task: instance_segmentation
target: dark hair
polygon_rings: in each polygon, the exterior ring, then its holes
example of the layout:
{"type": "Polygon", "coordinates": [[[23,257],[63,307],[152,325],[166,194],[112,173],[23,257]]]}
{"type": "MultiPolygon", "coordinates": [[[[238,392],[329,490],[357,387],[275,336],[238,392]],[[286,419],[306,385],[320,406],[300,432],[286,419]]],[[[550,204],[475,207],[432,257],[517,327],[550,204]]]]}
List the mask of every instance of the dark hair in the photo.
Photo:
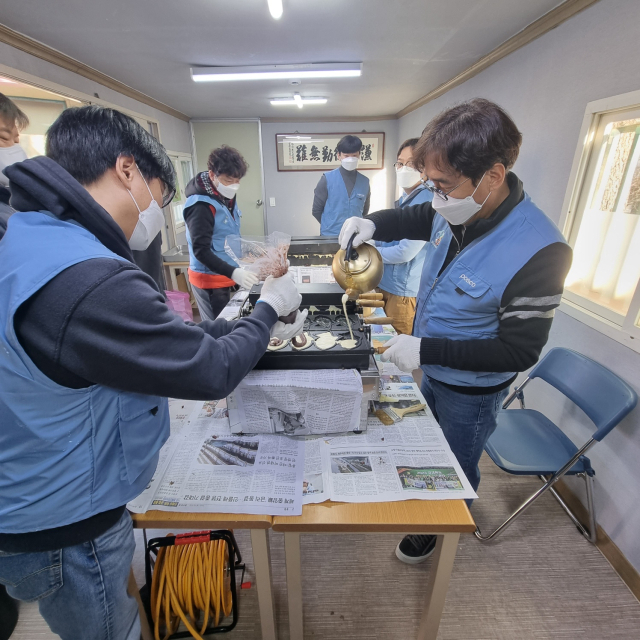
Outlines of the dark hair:
{"type": "Polygon", "coordinates": [[[400,157],[399,156],[405,148],[409,147],[413,149],[417,144],[419,142],[419,138],[410,138],[406,140],[400,145],[400,146],[397,152],[397,157],[400,157]]]}
{"type": "Polygon", "coordinates": [[[442,170],[448,165],[464,176],[470,178],[475,185],[485,172],[497,163],[503,164],[507,170],[513,166],[517,158],[523,137],[513,121],[501,107],[486,99],[477,98],[456,105],[442,112],[428,123],[414,151],[414,163],[417,169],[423,171],[426,157],[433,156],[437,167],[442,170]]]}
{"type": "Polygon", "coordinates": [[[13,101],[0,92],[0,118],[7,120],[11,123],[14,123],[19,131],[21,131],[29,125],[29,118],[13,101]]]}
{"type": "Polygon", "coordinates": [[[148,132],[132,118],[116,110],[99,106],[97,105],[65,109],[47,131],[46,147],[45,154],[59,164],[81,184],[86,185],[93,183],[115,166],[118,156],[132,156],[144,178],[148,181],[158,177],[170,188],[175,188],[175,170],[163,146],[148,132]]]}
{"type": "Polygon", "coordinates": [[[215,149],[210,153],[207,164],[209,170],[218,176],[223,174],[233,178],[240,179],[244,177],[249,167],[243,157],[238,150],[227,145],[224,145],[219,148],[215,149]]]}
{"type": "Polygon", "coordinates": [[[362,148],[363,144],[360,138],[356,136],[350,135],[346,135],[339,141],[336,148],[338,152],[343,153],[353,153],[360,152],[362,148]]]}

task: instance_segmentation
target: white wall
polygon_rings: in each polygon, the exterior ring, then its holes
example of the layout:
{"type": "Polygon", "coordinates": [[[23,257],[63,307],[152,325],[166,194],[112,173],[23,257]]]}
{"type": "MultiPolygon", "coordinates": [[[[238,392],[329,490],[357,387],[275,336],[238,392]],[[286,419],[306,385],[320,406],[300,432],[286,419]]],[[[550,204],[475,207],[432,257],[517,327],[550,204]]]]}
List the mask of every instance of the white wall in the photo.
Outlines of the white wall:
{"type": "Polygon", "coordinates": [[[283,231],[294,236],[307,235],[319,235],[320,224],[311,215],[314,189],[322,175],[321,171],[278,172],[277,167],[276,142],[276,134],[287,133],[356,133],[364,131],[385,133],[384,176],[379,176],[380,171],[362,171],[372,182],[372,200],[371,211],[392,205],[395,192],[395,177],[392,165],[395,161],[398,145],[398,121],[394,120],[378,121],[308,123],[310,122],[262,123],[262,136],[268,232],[283,231]],[[374,180],[379,181],[379,192],[382,196],[374,200],[373,196],[374,180]],[[276,198],[276,207],[269,207],[269,200],[272,196],[276,198]]]}
{"type": "MultiPolygon", "coordinates": [[[[451,104],[475,97],[484,97],[499,103],[510,113],[523,134],[523,146],[515,171],[536,203],[557,223],[559,218],[585,107],[589,101],[640,89],[640,39],[638,35],[640,4],[637,0],[603,0],[441,97],[400,119],[400,139],[419,134],[429,119],[451,104]]],[[[592,450],[590,457],[596,472],[596,499],[599,523],[636,568],[640,570],[640,510],[637,505],[640,489],[640,408],[592,450]]],[[[640,393],[640,355],[559,311],[556,316],[547,348],[561,346],[574,349],[603,364],[625,379],[640,393]]],[[[542,408],[578,444],[592,435],[586,419],[556,392],[538,381],[531,384],[527,396],[530,407],[542,408]]],[[[570,480],[573,488],[582,489],[575,478],[570,480]]]]}
{"type": "Polygon", "coordinates": [[[58,84],[73,90],[82,92],[92,97],[96,92],[101,99],[117,106],[137,112],[158,120],[159,124],[161,141],[168,150],[191,153],[189,123],[181,120],[115,91],[84,77],[0,42],[0,62],[9,67],[58,84]]]}

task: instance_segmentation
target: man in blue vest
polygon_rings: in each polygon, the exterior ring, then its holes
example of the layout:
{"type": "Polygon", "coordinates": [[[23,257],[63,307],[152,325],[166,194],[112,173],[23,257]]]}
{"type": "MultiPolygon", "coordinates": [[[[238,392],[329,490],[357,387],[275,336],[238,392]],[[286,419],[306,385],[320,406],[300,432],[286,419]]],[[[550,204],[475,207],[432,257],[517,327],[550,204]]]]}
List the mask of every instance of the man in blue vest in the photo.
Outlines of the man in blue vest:
{"type": "Polygon", "coordinates": [[[187,228],[187,239],[190,255],[189,278],[203,320],[214,320],[226,305],[239,285],[248,290],[259,281],[256,275],[240,267],[224,250],[227,235],[240,235],[241,214],[236,198],[241,180],[247,172],[248,166],[241,154],[234,148],[224,145],[210,152],[207,164],[209,170],[200,173],[190,181],[185,190],[186,200],[183,214],[187,228]]]}
{"type": "MultiPolygon", "coordinates": [[[[354,246],[371,239],[389,241],[402,239],[427,240],[428,244],[418,295],[414,334],[394,337],[382,358],[407,371],[422,368],[422,392],[474,490],[481,480],[478,465],[485,443],[495,429],[497,415],[515,377],[535,364],[547,340],[555,309],[560,303],[565,279],[571,264],[572,252],[559,230],[525,193],[521,181],[510,171],[519,153],[521,135],[513,121],[499,106],[485,99],[475,99],[445,110],[428,124],[414,150],[413,162],[432,181],[433,201],[416,206],[377,212],[366,218],[346,222],[340,236],[341,247],[357,231],[354,246]]],[[[408,564],[421,562],[432,553],[436,542],[434,536],[407,536],[396,548],[397,557],[408,564]]]]}
{"type": "Polygon", "coordinates": [[[346,135],[339,142],[336,148],[337,152],[336,159],[340,161],[341,166],[323,175],[315,188],[312,215],[321,225],[320,236],[337,236],[345,220],[354,216],[360,218],[368,213],[370,201],[370,190],[369,179],[357,171],[358,163],[363,145],[361,139],[352,135],[346,135]]]}
{"type": "MultiPolygon", "coordinates": [[[[404,239],[399,241],[385,242],[376,242],[376,246],[382,257],[385,269],[378,289],[383,295],[385,314],[393,319],[393,326],[399,334],[411,334],[415,313],[417,293],[426,252],[426,241],[404,239]]],[[[404,190],[396,204],[397,208],[412,206],[433,200],[433,195],[423,182],[420,172],[413,165],[413,150],[418,142],[418,138],[407,139],[400,147],[395,165],[397,185],[404,190]]]]}
{"type": "Polygon", "coordinates": [[[134,548],[132,523],[124,506],[146,487],[156,468],[159,449],[169,436],[168,396],[190,399],[224,398],[256,364],[272,336],[290,337],[302,329],[304,313],[291,331],[276,319],[299,308],[300,297],[290,276],[265,280],[261,300],[250,317],[233,322],[185,323],[170,311],[152,279],[132,263],[131,246],[144,250],[163,224],[162,208],[173,198],[175,179],[173,167],[162,145],[131,118],[111,109],[89,106],[65,110],[48,130],[45,155],[11,165],[3,171],[9,179],[14,212],[0,246],[0,470],[0,581],[15,599],[39,602],[40,611],[54,633],[66,640],[139,640],[140,624],[135,603],[125,590],[134,548]]]}

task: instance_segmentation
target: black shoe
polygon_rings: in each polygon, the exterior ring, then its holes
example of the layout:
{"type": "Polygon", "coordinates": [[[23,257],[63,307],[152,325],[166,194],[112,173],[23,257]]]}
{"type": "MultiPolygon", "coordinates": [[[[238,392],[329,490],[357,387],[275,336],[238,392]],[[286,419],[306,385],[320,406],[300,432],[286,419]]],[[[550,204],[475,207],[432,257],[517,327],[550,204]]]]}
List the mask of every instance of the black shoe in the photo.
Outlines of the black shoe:
{"type": "Polygon", "coordinates": [[[10,637],[17,623],[18,617],[18,610],[17,603],[7,595],[5,587],[0,584],[0,640],[8,640],[10,637]]]}
{"type": "Polygon", "coordinates": [[[417,564],[426,560],[433,552],[435,548],[437,536],[433,535],[406,535],[403,539],[397,546],[395,553],[397,558],[401,561],[408,564],[417,564]]]}

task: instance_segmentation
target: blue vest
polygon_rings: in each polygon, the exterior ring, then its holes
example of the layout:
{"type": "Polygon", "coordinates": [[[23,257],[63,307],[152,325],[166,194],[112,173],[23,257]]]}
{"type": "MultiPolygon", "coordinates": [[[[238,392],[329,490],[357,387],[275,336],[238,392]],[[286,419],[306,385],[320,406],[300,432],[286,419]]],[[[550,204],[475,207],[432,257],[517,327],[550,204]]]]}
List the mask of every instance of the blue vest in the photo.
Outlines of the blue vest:
{"type": "MultiPolygon", "coordinates": [[[[452,236],[451,228],[441,215],[435,216],[427,254],[424,264],[417,304],[413,335],[420,337],[441,338],[457,340],[492,339],[498,336],[501,301],[506,287],[518,271],[541,249],[551,244],[566,241],[557,227],[525,194],[524,199],[493,229],[464,248],[439,276],[452,236]]],[[[436,365],[422,365],[424,374],[445,383],[461,386],[494,386],[507,382],[516,372],[486,372],[464,371],[436,365]]]]}
{"type": "MultiPolygon", "coordinates": [[[[424,262],[427,251],[428,244],[426,244],[414,258],[407,262],[395,264],[385,264],[382,278],[378,288],[398,296],[417,297],[424,262]]],[[[432,200],[433,194],[425,187],[421,185],[408,194],[403,194],[398,203],[400,208],[421,204],[432,200]]],[[[397,246],[402,241],[377,242],[375,246],[386,247],[397,246]]]]}
{"type": "MultiPolygon", "coordinates": [[[[198,202],[203,202],[214,207],[215,215],[214,231],[211,246],[212,252],[218,257],[234,267],[239,266],[224,250],[226,236],[231,235],[240,235],[240,221],[242,214],[235,202],[233,210],[233,216],[225,205],[209,196],[199,195],[191,195],[186,199],[184,210],[198,202]]],[[[190,260],[189,268],[193,271],[206,274],[215,274],[198,260],[194,254],[188,226],[186,224],[186,236],[189,248],[190,260]]]]}
{"type": "Polygon", "coordinates": [[[349,195],[339,168],[324,174],[327,182],[328,196],[321,218],[321,228],[320,232],[322,236],[338,236],[345,220],[353,216],[362,217],[365,203],[369,192],[369,179],[358,172],[356,178],[355,184],[350,195],[349,195]]]}
{"type": "Polygon", "coordinates": [[[18,212],[12,217],[10,226],[0,245],[0,458],[0,533],[22,533],[64,526],[125,504],[144,490],[156,469],[159,449],[169,436],[168,402],[165,398],[122,392],[100,385],[75,390],[56,384],[38,369],[20,345],[14,330],[14,316],[20,305],[66,268],[95,257],[125,260],[110,251],[89,232],[75,223],[62,221],[45,212],[18,212]]]}

